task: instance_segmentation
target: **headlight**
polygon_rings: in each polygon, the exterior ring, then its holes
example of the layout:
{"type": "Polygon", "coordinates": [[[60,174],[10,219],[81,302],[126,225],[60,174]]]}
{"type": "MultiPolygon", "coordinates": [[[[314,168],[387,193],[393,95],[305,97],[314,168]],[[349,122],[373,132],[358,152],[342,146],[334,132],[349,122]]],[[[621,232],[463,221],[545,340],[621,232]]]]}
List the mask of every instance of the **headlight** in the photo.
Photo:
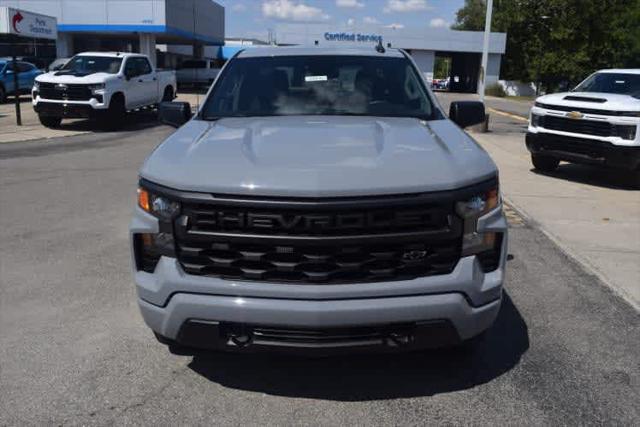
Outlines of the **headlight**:
{"type": "Polygon", "coordinates": [[[139,270],[153,273],[158,262],[161,256],[176,257],[175,247],[172,222],[180,212],[180,204],[164,196],[153,193],[139,186],[137,194],[137,203],[140,208],[156,217],[160,220],[159,229],[159,233],[143,233],[134,235],[134,246],[137,268],[139,270]]]}
{"type": "Polygon", "coordinates": [[[33,88],[33,90],[39,91],[39,83],[38,81],[34,81],[33,88]]]}
{"type": "Polygon", "coordinates": [[[139,186],[138,191],[138,206],[145,211],[157,217],[162,220],[169,221],[175,218],[180,213],[180,204],[167,198],[166,197],[154,194],[139,186]]]}
{"type": "Polygon", "coordinates": [[[106,89],[105,88],[105,84],[104,83],[100,84],[96,84],[88,85],[89,90],[92,90],[90,91],[95,92],[106,89]]]}
{"type": "Polygon", "coordinates": [[[636,126],[634,125],[615,125],[619,137],[626,140],[634,140],[636,135],[636,126]]]}
{"type": "Polygon", "coordinates": [[[462,256],[477,255],[484,272],[495,270],[498,267],[502,240],[502,234],[493,232],[478,232],[477,227],[478,219],[495,209],[500,205],[500,198],[498,186],[496,186],[484,192],[471,197],[464,201],[457,202],[455,206],[455,211],[464,220],[462,243],[462,256]]]}
{"type": "Polygon", "coordinates": [[[540,123],[540,116],[535,114],[531,114],[531,118],[530,120],[531,126],[536,127],[538,127],[540,123]]]}
{"type": "Polygon", "coordinates": [[[137,269],[149,273],[153,273],[159,261],[161,256],[165,256],[175,258],[176,256],[174,239],[172,233],[160,232],[162,233],[143,233],[134,235],[134,249],[137,269]]]}
{"type": "Polygon", "coordinates": [[[494,209],[499,205],[499,191],[497,185],[496,187],[485,192],[472,197],[465,201],[459,202],[456,203],[456,212],[464,219],[476,219],[494,209]]]}

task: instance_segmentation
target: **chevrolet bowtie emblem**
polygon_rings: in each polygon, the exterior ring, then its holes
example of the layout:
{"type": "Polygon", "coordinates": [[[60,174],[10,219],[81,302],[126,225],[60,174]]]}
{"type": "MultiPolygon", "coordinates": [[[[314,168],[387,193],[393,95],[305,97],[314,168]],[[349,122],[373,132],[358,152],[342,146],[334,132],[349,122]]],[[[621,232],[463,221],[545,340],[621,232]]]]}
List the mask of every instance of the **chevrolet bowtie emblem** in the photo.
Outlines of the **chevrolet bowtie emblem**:
{"type": "Polygon", "coordinates": [[[584,116],[581,112],[577,111],[571,111],[566,114],[566,117],[572,119],[582,119],[584,116]]]}

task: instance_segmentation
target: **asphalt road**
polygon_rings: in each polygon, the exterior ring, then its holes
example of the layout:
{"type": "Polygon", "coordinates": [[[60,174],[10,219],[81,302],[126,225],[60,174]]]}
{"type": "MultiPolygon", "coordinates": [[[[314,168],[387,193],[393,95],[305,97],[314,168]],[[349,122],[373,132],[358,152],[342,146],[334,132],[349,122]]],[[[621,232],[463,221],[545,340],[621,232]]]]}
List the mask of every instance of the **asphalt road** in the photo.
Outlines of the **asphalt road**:
{"type": "Polygon", "coordinates": [[[310,359],[277,356],[199,355],[195,357],[172,355],[156,342],[139,315],[130,273],[127,227],[135,197],[136,171],[147,154],[172,130],[161,126],[126,132],[79,135],[56,141],[0,145],[0,414],[0,425],[49,424],[324,424],[510,424],[624,424],[640,424],[640,315],[564,254],[532,224],[515,220],[511,233],[510,261],[503,309],[486,342],[473,353],[437,351],[397,355],[356,355],[342,358],[310,359]]]}

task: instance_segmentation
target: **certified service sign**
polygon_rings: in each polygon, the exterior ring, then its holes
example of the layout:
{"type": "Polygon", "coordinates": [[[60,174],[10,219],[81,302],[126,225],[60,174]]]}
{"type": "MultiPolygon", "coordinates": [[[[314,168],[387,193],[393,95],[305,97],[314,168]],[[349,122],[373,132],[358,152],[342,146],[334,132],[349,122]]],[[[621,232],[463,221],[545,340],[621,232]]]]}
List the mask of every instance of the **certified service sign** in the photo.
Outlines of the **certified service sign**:
{"type": "Polygon", "coordinates": [[[57,39],[57,21],[55,17],[48,16],[17,9],[6,7],[0,7],[0,34],[11,34],[24,37],[34,38],[57,39]]]}

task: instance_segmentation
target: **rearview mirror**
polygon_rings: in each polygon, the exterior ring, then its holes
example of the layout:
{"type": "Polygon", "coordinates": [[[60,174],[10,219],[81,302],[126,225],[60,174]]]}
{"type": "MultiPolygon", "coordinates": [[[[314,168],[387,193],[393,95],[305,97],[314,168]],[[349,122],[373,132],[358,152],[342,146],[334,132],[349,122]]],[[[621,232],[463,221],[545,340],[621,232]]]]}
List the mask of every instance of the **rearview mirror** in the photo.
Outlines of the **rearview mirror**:
{"type": "Polygon", "coordinates": [[[190,120],[192,116],[190,103],[186,102],[161,102],[158,109],[160,122],[177,128],[181,126],[185,123],[190,120]]]}
{"type": "Polygon", "coordinates": [[[486,119],[484,103],[477,101],[456,101],[451,103],[449,113],[449,118],[461,128],[465,128],[469,126],[480,124],[485,122],[486,119]]]}

